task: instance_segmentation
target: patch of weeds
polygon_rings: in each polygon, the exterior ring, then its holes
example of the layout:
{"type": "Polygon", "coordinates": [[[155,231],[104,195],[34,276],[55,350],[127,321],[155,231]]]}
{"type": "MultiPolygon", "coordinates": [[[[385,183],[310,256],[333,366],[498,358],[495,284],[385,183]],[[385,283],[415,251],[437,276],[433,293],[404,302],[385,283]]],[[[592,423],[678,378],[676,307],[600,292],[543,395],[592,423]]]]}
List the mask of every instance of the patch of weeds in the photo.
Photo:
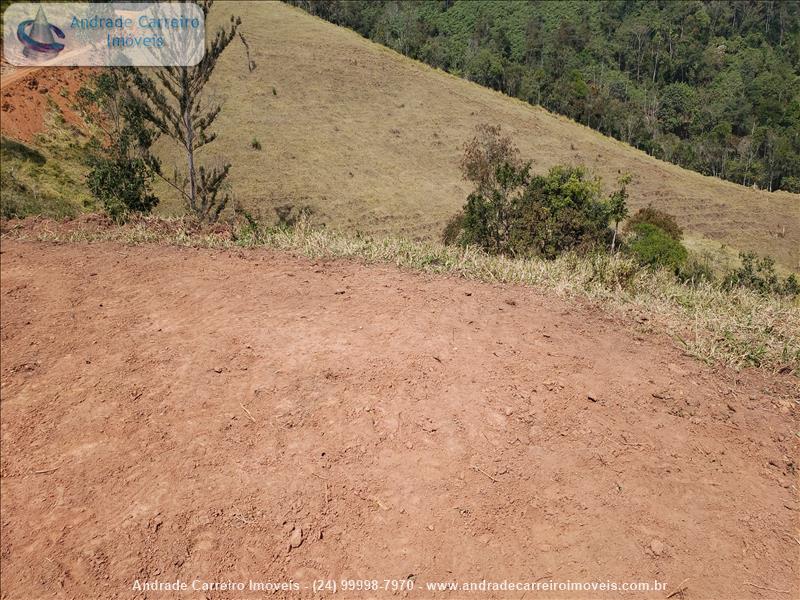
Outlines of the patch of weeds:
{"type": "Polygon", "coordinates": [[[39,215],[59,220],[77,215],[79,211],[74,204],[55,195],[44,193],[34,188],[30,184],[19,180],[15,177],[13,169],[8,167],[4,164],[0,173],[0,214],[4,219],[23,218],[33,215],[39,215]]]}

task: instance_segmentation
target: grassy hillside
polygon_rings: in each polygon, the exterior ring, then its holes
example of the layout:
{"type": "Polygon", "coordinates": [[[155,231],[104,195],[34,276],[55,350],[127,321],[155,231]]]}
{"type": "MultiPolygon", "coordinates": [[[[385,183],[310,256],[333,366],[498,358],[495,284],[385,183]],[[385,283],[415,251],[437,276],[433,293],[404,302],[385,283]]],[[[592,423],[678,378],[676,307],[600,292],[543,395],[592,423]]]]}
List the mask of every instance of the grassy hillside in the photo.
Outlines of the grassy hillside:
{"type": "Polygon", "coordinates": [[[571,0],[408,2],[377,0],[366,2],[287,0],[317,16],[346,27],[407,56],[568,117],[674,164],[741,184],[800,193],[800,4],[787,2],[770,5],[756,0],[700,0],[693,2],[655,2],[643,0],[620,2],[578,2],[571,0]]]}
{"type": "MultiPolygon", "coordinates": [[[[800,196],[782,192],[769,194],[701,175],[658,160],[581,125],[418,63],[293,7],[278,3],[219,3],[214,18],[226,20],[228,11],[240,14],[258,69],[250,75],[241,44],[234,45],[223,57],[212,82],[214,95],[225,104],[215,128],[220,138],[203,151],[233,161],[231,184],[239,202],[267,216],[275,205],[290,204],[312,206],[317,219],[333,227],[376,233],[396,233],[422,238],[437,237],[446,219],[462,205],[469,191],[457,169],[462,147],[479,122],[501,123],[540,172],[557,163],[586,163],[611,185],[621,171],[634,173],[632,204],[636,207],[652,203],[676,215],[688,233],[690,245],[717,251],[721,245],[771,254],[784,265],[797,270],[800,258],[800,196]],[[260,141],[262,151],[250,148],[253,139],[260,141]]],[[[178,208],[167,200],[161,210],[172,213],[178,208]]]]}
{"type": "MultiPolygon", "coordinates": [[[[438,238],[445,221],[462,205],[470,190],[457,170],[462,148],[480,122],[501,124],[540,172],[557,163],[583,163],[596,170],[610,187],[620,172],[633,172],[633,208],[652,203],[676,215],[686,231],[690,247],[714,255],[717,263],[735,256],[737,248],[774,256],[782,266],[800,271],[800,196],[782,192],[770,194],[700,175],[657,160],[581,125],[416,62],[283,3],[217,3],[211,20],[225,21],[230,13],[240,14],[258,69],[249,74],[243,48],[238,41],[224,54],[211,85],[211,94],[225,106],[215,126],[220,138],[201,152],[222,157],[233,162],[231,188],[238,202],[255,213],[270,218],[276,205],[311,206],[316,220],[332,228],[378,234],[398,234],[423,239],[438,238]],[[250,147],[256,139],[262,150],[250,147]]],[[[183,209],[164,185],[161,214],[177,214],[183,209]]],[[[2,116],[4,134],[23,111],[27,101],[2,116]]],[[[180,156],[164,143],[159,149],[162,157],[180,156]]]]}

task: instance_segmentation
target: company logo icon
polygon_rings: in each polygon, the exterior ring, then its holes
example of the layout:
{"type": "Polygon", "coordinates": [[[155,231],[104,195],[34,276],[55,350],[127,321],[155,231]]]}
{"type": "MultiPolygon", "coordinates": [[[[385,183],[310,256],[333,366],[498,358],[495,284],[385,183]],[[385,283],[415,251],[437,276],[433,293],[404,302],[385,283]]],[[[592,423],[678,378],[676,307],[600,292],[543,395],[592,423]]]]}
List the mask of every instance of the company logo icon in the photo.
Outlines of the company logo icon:
{"type": "Polygon", "coordinates": [[[40,7],[35,18],[22,21],[19,25],[17,31],[17,38],[24,45],[23,54],[29,58],[39,58],[54,57],[64,49],[64,44],[55,41],[54,35],[61,39],[65,38],[64,32],[56,26],[49,23],[42,7],[40,7]]]}

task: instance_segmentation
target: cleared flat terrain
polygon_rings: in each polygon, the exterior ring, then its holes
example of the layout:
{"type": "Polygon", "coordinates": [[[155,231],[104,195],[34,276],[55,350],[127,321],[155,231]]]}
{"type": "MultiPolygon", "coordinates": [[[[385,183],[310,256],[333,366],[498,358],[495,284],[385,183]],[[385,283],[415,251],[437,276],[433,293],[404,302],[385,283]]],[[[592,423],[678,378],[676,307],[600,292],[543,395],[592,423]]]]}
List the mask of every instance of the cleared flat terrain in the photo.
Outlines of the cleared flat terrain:
{"type": "MultiPolygon", "coordinates": [[[[666,339],[639,336],[589,307],[540,296],[530,289],[416,275],[389,268],[342,262],[311,262],[268,251],[212,251],[153,246],[51,244],[3,240],[0,265],[2,434],[0,459],[2,598],[131,598],[133,580],[290,580],[414,577],[417,587],[410,597],[430,598],[427,581],[661,581],[672,591],[685,582],[685,598],[737,599],[791,597],[759,588],[796,591],[800,582],[797,557],[797,383],[792,377],[709,369],[681,355],[666,339]]],[[[663,592],[609,597],[666,597],[663,592]]],[[[306,590],[274,597],[312,597],[306,590]]],[[[546,597],[598,597],[565,592],[546,597]]],[[[207,598],[231,598],[230,593],[210,592],[207,598]]]]}
{"type": "Polygon", "coordinates": [[[719,250],[720,245],[771,254],[787,267],[800,270],[800,195],[759,191],[695,173],[656,159],[579,124],[418,63],[302,11],[279,3],[219,3],[218,20],[228,12],[240,14],[258,69],[248,74],[243,48],[237,43],[224,55],[213,81],[215,94],[225,107],[218,121],[219,140],[206,151],[231,159],[234,165],[232,181],[236,196],[244,205],[265,209],[280,204],[311,205],[328,225],[369,232],[397,232],[420,237],[439,236],[444,222],[463,204],[470,190],[460,176],[458,166],[463,146],[479,123],[500,124],[517,142],[523,155],[533,160],[537,173],[557,163],[584,163],[593,169],[611,186],[622,171],[634,174],[632,205],[638,207],[651,203],[676,215],[696,247],[719,250]],[[249,148],[253,137],[263,145],[261,152],[249,148]]]}

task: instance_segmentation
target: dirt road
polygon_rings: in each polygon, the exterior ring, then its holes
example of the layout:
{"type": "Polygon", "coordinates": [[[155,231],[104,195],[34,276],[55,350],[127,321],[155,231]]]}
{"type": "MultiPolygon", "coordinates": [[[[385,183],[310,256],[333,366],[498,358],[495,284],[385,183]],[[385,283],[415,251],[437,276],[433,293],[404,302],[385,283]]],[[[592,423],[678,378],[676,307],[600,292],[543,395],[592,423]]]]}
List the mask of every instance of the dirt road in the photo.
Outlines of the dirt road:
{"type": "Polygon", "coordinates": [[[0,78],[0,91],[1,91],[39,70],[39,67],[4,67],[4,72],[2,78],[0,78]]]}
{"type": "MultiPolygon", "coordinates": [[[[292,581],[307,587],[316,579],[414,580],[410,598],[521,598],[524,592],[433,592],[425,586],[432,582],[662,582],[667,592],[527,592],[525,598],[663,598],[684,583],[683,599],[789,598],[798,588],[797,410],[791,377],[712,370],[680,354],[665,339],[637,337],[598,311],[511,286],[492,286],[342,262],[311,262],[268,251],[232,252],[149,246],[57,245],[2,241],[2,598],[255,597],[251,592],[143,592],[132,589],[136,581],[292,581]]],[[[340,590],[329,598],[393,596],[392,591],[347,592],[340,590]]],[[[267,597],[313,597],[305,587],[267,597]]]]}

